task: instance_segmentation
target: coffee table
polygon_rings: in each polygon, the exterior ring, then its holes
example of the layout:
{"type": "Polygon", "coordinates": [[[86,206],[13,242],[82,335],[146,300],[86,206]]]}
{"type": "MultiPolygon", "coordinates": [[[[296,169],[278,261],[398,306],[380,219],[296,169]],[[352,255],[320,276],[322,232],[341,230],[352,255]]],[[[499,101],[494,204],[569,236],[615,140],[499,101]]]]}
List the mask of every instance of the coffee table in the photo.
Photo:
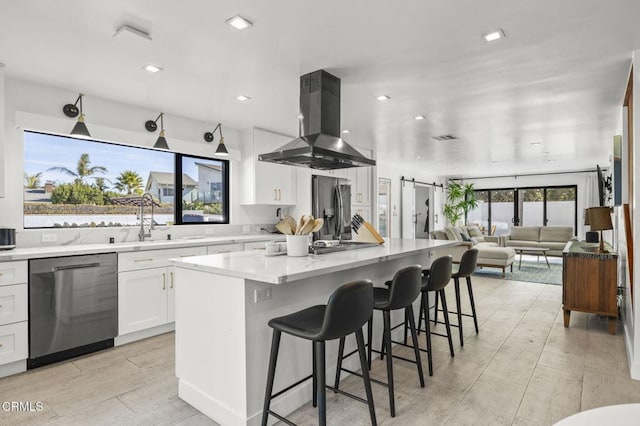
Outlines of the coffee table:
{"type": "Polygon", "coordinates": [[[546,253],[551,248],[543,247],[526,247],[508,246],[515,250],[516,254],[520,253],[519,265],[518,269],[521,270],[522,256],[523,254],[542,255],[544,256],[546,263],[550,270],[550,265],[546,253]]]}

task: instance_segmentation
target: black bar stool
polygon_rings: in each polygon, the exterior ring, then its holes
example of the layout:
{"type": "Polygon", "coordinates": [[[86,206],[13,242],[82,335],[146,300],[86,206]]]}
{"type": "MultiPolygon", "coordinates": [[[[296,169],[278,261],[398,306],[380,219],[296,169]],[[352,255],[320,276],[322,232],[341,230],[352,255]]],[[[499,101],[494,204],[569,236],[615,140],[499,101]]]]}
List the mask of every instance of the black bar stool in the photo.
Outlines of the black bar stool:
{"type": "Polygon", "coordinates": [[[373,287],[370,280],[362,280],[345,284],[334,291],[328,301],[327,305],[318,305],[284,316],[271,319],[268,324],[273,329],[273,333],[262,419],[262,425],[266,426],[269,414],[290,425],[296,425],[284,417],[270,410],[270,403],[272,399],[297,386],[310,378],[313,378],[313,406],[318,408],[319,425],[326,426],[326,388],[330,389],[368,404],[372,426],[377,424],[375,414],[367,363],[362,327],[372,317],[373,303],[373,287]],[[325,344],[327,340],[341,339],[355,332],[367,399],[366,400],[346,392],[325,385],[325,344]],[[313,374],[274,394],[272,394],[280,339],[282,332],[308,340],[313,341],[313,374]]]}
{"type": "MultiPolygon", "coordinates": [[[[459,332],[460,345],[464,347],[463,333],[462,316],[473,317],[476,334],[479,332],[471,280],[471,276],[477,267],[478,249],[469,249],[463,253],[459,266],[459,270],[451,275],[454,281],[456,300],[456,304],[457,312],[448,311],[449,313],[456,314],[458,323],[449,325],[458,328],[459,332]],[[461,308],[460,285],[459,281],[461,277],[466,279],[468,294],[470,301],[472,314],[462,313],[461,308]]],[[[436,297],[434,323],[438,323],[437,319],[438,311],[438,300],[436,297]]]]}
{"type": "MultiPolygon", "coordinates": [[[[374,379],[370,381],[389,387],[390,415],[395,418],[394,381],[392,359],[393,357],[417,364],[420,386],[425,387],[424,378],[420,356],[412,304],[420,294],[422,269],[420,265],[414,265],[403,268],[396,273],[388,289],[374,287],[374,304],[373,309],[382,311],[384,327],[383,336],[383,343],[381,351],[374,351],[383,354],[386,349],[387,355],[387,370],[388,384],[374,379]],[[415,356],[416,361],[393,355],[391,347],[392,342],[391,335],[390,312],[399,309],[404,309],[409,322],[415,356]]],[[[334,388],[338,388],[341,370],[356,374],[349,370],[342,368],[342,364],[344,349],[344,338],[341,338],[339,348],[338,363],[334,388]]],[[[371,342],[372,334],[372,318],[368,324],[368,338],[369,364],[371,360],[371,355],[373,351],[371,342]]]]}
{"type": "Polygon", "coordinates": [[[447,337],[451,356],[454,357],[453,347],[448,313],[446,301],[445,289],[446,285],[450,282],[452,274],[452,256],[445,256],[434,260],[427,275],[423,278],[421,292],[422,295],[419,316],[418,331],[424,331],[426,336],[428,359],[429,375],[433,376],[431,336],[432,334],[444,337],[447,337]],[[447,334],[445,335],[431,331],[428,317],[429,307],[428,294],[429,290],[435,292],[436,301],[439,297],[442,302],[442,307],[447,334]],[[425,320],[425,330],[421,330],[421,324],[424,316],[425,320]]]}

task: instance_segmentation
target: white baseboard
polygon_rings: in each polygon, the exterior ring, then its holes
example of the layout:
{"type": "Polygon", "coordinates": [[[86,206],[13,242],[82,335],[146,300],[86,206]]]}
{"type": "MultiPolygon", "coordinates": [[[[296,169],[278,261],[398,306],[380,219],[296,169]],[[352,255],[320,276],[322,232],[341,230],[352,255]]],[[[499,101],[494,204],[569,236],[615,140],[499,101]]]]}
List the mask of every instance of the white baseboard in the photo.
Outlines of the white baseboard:
{"type": "Polygon", "coordinates": [[[117,336],[114,340],[114,345],[118,346],[140,340],[162,334],[176,330],[175,329],[175,323],[170,323],[159,326],[120,336],[117,336]]]}
{"type": "Polygon", "coordinates": [[[20,360],[8,364],[0,365],[0,377],[4,377],[20,373],[26,371],[26,360],[20,360]]]}

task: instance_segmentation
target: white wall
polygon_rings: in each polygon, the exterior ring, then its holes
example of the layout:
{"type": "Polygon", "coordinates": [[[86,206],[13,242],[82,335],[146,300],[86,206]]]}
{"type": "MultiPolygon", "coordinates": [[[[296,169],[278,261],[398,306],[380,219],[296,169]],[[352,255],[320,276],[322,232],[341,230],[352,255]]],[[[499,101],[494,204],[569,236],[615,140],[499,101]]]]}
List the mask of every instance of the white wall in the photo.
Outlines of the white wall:
{"type": "MultiPolygon", "coordinates": [[[[374,190],[377,194],[378,178],[386,178],[391,180],[391,213],[390,236],[394,238],[401,238],[401,232],[402,209],[401,196],[402,191],[401,180],[403,176],[407,179],[413,179],[424,182],[435,182],[439,184],[443,182],[442,178],[419,167],[406,164],[391,163],[379,158],[377,160],[376,172],[374,175],[374,190]]],[[[438,222],[434,223],[434,229],[441,229],[444,225],[444,219],[441,212],[444,197],[442,190],[438,188],[435,190],[433,212],[438,216],[438,222]]],[[[378,204],[376,195],[373,205],[373,214],[377,226],[377,218],[378,204]]]]}
{"type": "MultiPolygon", "coordinates": [[[[0,199],[0,225],[18,229],[18,243],[22,245],[39,243],[40,230],[22,230],[23,176],[23,129],[62,134],[67,134],[76,121],[63,116],[62,106],[75,100],[78,93],[63,89],[11,78],[5,78],[4,102],[2,102],[2,84],[3,69],[0,67],[0,103],[4,108],[4,138],[0,140],[0,159],[4,176],[4,197],[0,199]]],[[[117,142],[135,146],[152,147],[159,133],[149,133],[144,128],[144,121],[156,118],[165,105],[158,105],[157,111],[94,97],[87,93],[83,103],[87,126],[95,139],[117,142]]],[[[273,208],[266,206],[240,206],[242,174],[239,159],[239,130],[224,127],[225,142],[231,153],[231,224],[175,227],[170,231],[174,234],[211,233],[221,235],[238,232],[241,227],[232,225],[253,225],[250,230],[255,232],[258,224],[273,223],[275,216],[273,208]]],[[[216,120],[202,122],[183,117],[165,114],[165,126],[168,142],[172,149],[188,154],[210,156],[215,151],[215,143],[208,144],[203,141],[203,132],[211,130],[216,120]]],[[[129,238],[130,230],[98,229],[73,230],[73,242],[101,242],[108,240],[107,233],[122,238],[129,238]]],[[[70,230],[47,230],[46,233],[60,233],[59,244],[69,240],[70,230]]]]}

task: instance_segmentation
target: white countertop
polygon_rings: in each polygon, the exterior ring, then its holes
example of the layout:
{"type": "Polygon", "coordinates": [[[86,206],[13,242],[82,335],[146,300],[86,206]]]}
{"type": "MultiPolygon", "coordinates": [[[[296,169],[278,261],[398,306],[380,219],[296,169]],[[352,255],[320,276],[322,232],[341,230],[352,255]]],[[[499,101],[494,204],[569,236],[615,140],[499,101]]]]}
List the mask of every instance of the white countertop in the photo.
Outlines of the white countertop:
{"type": "Polygon", "coordinates": [[[139,242],[123,242],[111,244],[84,244],[22,248],[0,251],[0,262],[62,256],[80,255],[98,253],[127,252],[201,246],[273,240],[284,241],[285,236],[281,234],[266,234],[261,234],[213,237],[189,237],[172,240],[162,240],[139,242]]]}
{"type": "Polygon", "coordinates": [[[389,239],[381,246],[357,249],[302,257],[276,256],[270,257],[258,252],[237,252],[173,259],[172,263],[179,267],[203,271],[215,274],[253,280],[275,284],[279,284],[385,261],[438,248],[457,245],[461,242],[444,240],[429,240],[389,239]]]}

